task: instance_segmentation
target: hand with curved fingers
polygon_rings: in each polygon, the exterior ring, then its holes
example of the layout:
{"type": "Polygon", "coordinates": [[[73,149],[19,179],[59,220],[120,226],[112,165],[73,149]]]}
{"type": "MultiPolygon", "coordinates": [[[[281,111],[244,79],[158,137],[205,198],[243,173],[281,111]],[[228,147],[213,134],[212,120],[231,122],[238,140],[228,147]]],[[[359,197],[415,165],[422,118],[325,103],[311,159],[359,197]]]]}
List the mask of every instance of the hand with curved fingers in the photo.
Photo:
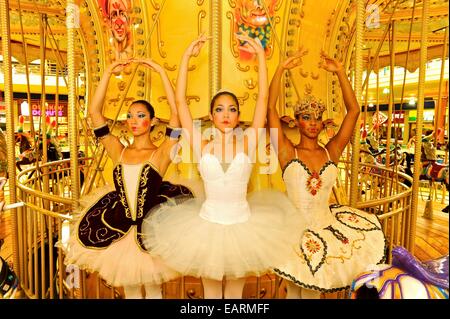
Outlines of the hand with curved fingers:
{"type": "Polygon", "coordinates": [[[304,47],[300,47],[300,49],[291,56],[287,58],[283,61],[280,64],[283,69],[291,69],[301,64],[302,64],[302,57],[308,54],[308,50],[303,48],[304,47]]]}
{"type": "Polygon", "coordinates": [[[249,52],[253,54],[265,54],[265,52],[261,42],[258,38],[253,38],[243,34],[236,34],[236,38],[245,43],[242,46],[242,50],[249,52]]]}
{"type": "Polygon", "coordinates": [[[206,42],[208,40],[212,38],[213,37],[207,36],[203,33],[199,36],[199,37],[192,42],[186,50],[185,53],[186,54],[191,57],[192,56],[197,57],[200,52],[201,49],[206,42]]]}
{"type": "Polygon", "coordinates": [[[338,127],[338,126],[332,118],[328,119],[327,119],[323,121],[323,127],[326,129],[333,129],[338,127]]]}
{"type": "Polygon", "coordinates": [[[149,58],[135,58],[137,59],[133,59],[132,62],[135,62],[151,68],[154,71],[159,73],[159,72],[163,71],[163,70],[162,66],[153,60],[149,58]]]}
{"type": "Polygon", "coordinates": [[[322,50],[320,54],[321,62],[320,60],[319,67],[322,68],[327,71],[330,72],[336,73],[343,70],[344,69],[342,63],[335,59],[331,57],[322,50]]]}
{"type": "Polygon", "coordinates": [[[129,64],[133,62],[133,58],[129,58],[131,59],[119,60],[118,60],[110,64],[105,71],[109,71],[111,73],[119,73],[123,71],[129,64]]]}

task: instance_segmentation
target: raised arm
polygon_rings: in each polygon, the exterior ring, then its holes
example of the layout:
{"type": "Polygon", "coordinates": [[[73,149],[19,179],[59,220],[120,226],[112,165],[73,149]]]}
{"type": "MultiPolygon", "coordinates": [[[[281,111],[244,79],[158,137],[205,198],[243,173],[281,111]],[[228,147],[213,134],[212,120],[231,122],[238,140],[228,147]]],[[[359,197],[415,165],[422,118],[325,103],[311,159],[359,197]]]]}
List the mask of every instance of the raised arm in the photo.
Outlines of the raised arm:
{"type": "Polygon", "coordinates": [[[171,114],[168,125],[172,127],[178,127],[180,124],[176,105],[174,88],[173,87],[168,76],[163,67],[151,59],[142,59],[137,61],[151,68],[155,72],[156,72],[160,75],[164,88],[169,106],[170,108],[171,114]]]}
{"type": "MultiPolygon", "coordinates": [[[[168,126],[171,128],[179,128],[180,124],[175,98],[175,92],[166,72],[162,66],[151,59],[147,58],[137,59],[135,61],[144,65],[151,68],[155,72],[159,73],[164,88],[169,106],[171,111],[168,126]]],[[[170,163],[172,158],[175,154],[172,153],[172,148],[178,141],[178,139],[174,137],[167,137],[164,141],[159,147],[160,158],[162,159],[159,165],[160,172],[165,172],[170,163]]]]}
{"type": "MultiPolygon", "coordinates": [[[[281,80],[285,70],[289,70],[301,64],[301,58],[307,54],[307,50],[300,49],[293,56],[289,57],[280,63],[277,68],[272,78],[269,89],[268,108],[268,115],[267,113],[268,123],[270,128],[275,128],[278,132],[276,140],[271,133],[272,142],[274,145],[276,150],[285,150],[287,147],[292,146],[290,142],[285,135],[282,130],[282,126],[276,106],[280,91],[281,80]]],[[[279,151],[277,156],[283,156],[279,151]]]]}
{"type": "MultiPolygon", "coordinates": [[[[167,74],[162,66],[150,59],[146,58],[147,59],[136,59],[135,61],[151,68],[155,72],[156,72],[160,75],[162,83],[163,84],[167,99],[170,109],[170,117],[168,125],[172,128],[176,128],[180,126],[180,123],[177,110],[175,98],[175,93],[172,85],[169,79],[167,74]]],[[[168,139],[160,146],[164,146],[164,147],[173,145],[178,141],[175,139],[168,139]]]]}
{"type": "Polygon", "coordinates": [[[268,80],[266,60],[265,52],[258,38],[254,39],[248,36],[244,35],[237,34],[236,36],[239,40],[244,41],[248,44],[248,48],[255,54],[258,61],[258,91],[253,119],[251,127],[254,129],[264,128],[265,124],[267,112],[268,92],[268,80]]]}
{"type": "MultiPolygon", "coordinates": [[[[110,78],[113,72],[118,72],[122,70],[124,66],[130,63],[131,59],[129,60],[117,61],[109,65],[105,70],[93,97],[92,101],[88,107],[88,111],[94,130],[107,125],[107,119],[102,115],[102,110],[110,78]]],[[[111,134],[109,134],[99,139],[108,154],[114,162],[118,161],[121,152],[124,146],[120,143],[119,139],[111,134]]]]}
{"type": "Polygon", "coordinates": [[[345,106],[347,111],[340,128],[338,132],[327,144],[327,148],[333,161],[337,162],[343,151],[350,140],[358,120],[360,112],[360,108],[353,90],[341,63],[327,55],[323,50],[320,55],[322,60],[320,66],[328,72],[332,72],[337,75],[342,92],[345,106]]]}
{"type": "MultiPolygon", "coordinates": [[[[176,104],[181,125],[187,135],[187,137],[192,148],[194,146],[192,142],[201,140],[201,132],[194,130],[193,121],[187,102],[186,97],[187,77],[190,57],[198,55],[202,47],[208,39],[207,35],[202,34],[190,44],[183,54],[178,75],[175,94],[176,104]]],[[[196,152],[202,150],[193,150],[196,152]]]]}

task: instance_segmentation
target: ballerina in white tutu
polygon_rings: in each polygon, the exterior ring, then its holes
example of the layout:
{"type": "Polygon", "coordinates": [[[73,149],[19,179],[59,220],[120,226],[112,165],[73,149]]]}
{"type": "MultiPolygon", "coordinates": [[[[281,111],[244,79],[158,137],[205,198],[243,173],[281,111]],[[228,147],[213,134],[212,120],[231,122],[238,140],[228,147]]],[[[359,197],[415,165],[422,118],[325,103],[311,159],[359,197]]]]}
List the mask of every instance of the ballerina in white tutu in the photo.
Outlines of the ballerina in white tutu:
{"type": "Polygon", "coordinates": [[[101,112],[111,74],[121,71],[128,64],[133,62],[141,63],[160,74],[171,110],[170,126],[177,127],[179,123],[175,103],[175,95],[169,79],[161,66],[149,59],[128,59],[130,60],[113,62],[105,71],[88,110],[94,127],[94,133],[103,145],[107,153],[115,164],[113,172],[115,188],[107,186],[80,200],[84,205],[74,219],[72,233],[68,242],[61,245],[66,253],[65,264],[73,264],[90,271],[95,271],[112,286],[123,286],[126,298],[142,298],[142,285],[145,289],[145,298],[158,299],[162,297],[160,284],[180,275],[168,267],[158,258],[150,255],[145,249],[142,243],[141,224],[146,212],[152,207],[165,201],[168,197],[190,192],[185,187],[173,185],[161,179],[171,161],[169,151],[177,142],[178,138],[168,138],[158,147],[152,143],[150,136],[152,122],[155,118],[155,111],[149,102],[142,100],[134,101],[129,108],[126,123],[133,136],[133,143],[128,147],[124,147],[117,137],[110,134],[105,118],[101,112]]]}
{"type": "MultiPolygon", "coordinates": [[[[290,258],[276,267],[275,272],[288,280],[288,298],[320,298],[320,292],[330,292],[348,288],[355,276],[365,270],[368,265],[384,262],[386,247],[385,238],[376,215],[349,207],[336,205],[329,207],[328,200],[338,173],[337,164],[342,153],[350,139],[360,112],[356,98],[341,63],[321,52],[321,67],[327,71],[335,73],[338,77],[347,111],[338,133],[323,147],[318,144],[318,136],[323,128],[322,115],[326,108],[322,102],[311,95],[306,96],[295,106],[295,116],[301,139],[299,144],[294,146],[283,133],[278,134],[278,139],[272,141],[278,151],[278,155],[288,195],[297,208],[300,216],[308,225],[307,229],[298,228],[296,241],[291,244],[292,248],[290,258]]],[[[297,54],[283,61],[276,70],[269,89],[269,101],[268,120],[271,128],[282,129],[276,107],[281,79],[284,70],[295,67],[300,59],[306,52],[301,50],[297,54]]]]}
{"type": "Polygon", "coordinates": [[[208,37],[202,35],[188,47],[182,58],[176,89],[177,106],[181,124],[195,154],[200,158],[198,168],[204,183],[206,199],[192,199],[176,206],[166,205],[148,214],[143,223],[144,244],[153,253],[159,255],[165,263],[182,274],[202,278],[205,299],[232,298],[241,298],[246,277],[254,275],[258,276],[270,272],[272,266],[286,259],[290,250],[287,229],[288,215],[295,213],[295,209],[283,193],[274,191],[258,192],[247,197],[247,187],[252,169],[252,156],[255,152],[258,134],[251,134],[264,127],[267,108],[268,85],[265,53],[260,43],[249,37],[237,35],[239,39],[248,43],[248,47],[256,53],[258,64],[258,92],[252,125],[239,135],[239,101],[233,93],[222,90],[213,97],[210,107],[210,118],[215,126],[212,142],[202,138],[200,130],[194,127],[186,99],[186,89],[188,62],[192,56],[197,56],[208,37]],[[222,293],[222,279],[226,279],[224,293],[222,293]]]}

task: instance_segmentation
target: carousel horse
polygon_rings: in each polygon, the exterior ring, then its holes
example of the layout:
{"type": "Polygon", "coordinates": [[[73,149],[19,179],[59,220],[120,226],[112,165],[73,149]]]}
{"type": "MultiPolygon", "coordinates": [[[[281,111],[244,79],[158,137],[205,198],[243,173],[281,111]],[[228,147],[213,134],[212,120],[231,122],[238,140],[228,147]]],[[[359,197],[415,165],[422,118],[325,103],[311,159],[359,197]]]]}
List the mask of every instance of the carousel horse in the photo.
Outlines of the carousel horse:
{"type": "Polygon", "coordinates": [[[35,154],[33,150],[32,146],[27,136],[23,133],[18,132],[20,133],[16,133],[15,138],[15,143],[20,145],[19,146],[19,150],[20,152],[18,161],[16,161],[16,166],[19,171],[22,171],[21,165],[28,165],[34,163],[36,160],[35,154]]]}
{"type": "Polygon", "coordinates": [[[18,284],[18,279],[16,275],[12,269],[6,261],[1,257],[0,258],[0,297],[3,298],[8,298],[8,297],[13,295],[13,291],[17,288],[18,284]]]}
{"type": "Polygon", "coordinates": [[[7,153],[6,140],[5,135],[4,135],[2,130],[0,128],[0,177],[4,177],[8,178],[7,159],[7,153]]]}
{"type": "Polygon", "coordinates": [[[392,264],[373,265],[372,269],[357,276],[351,284],[350,299],[449,299],[449,256],[448,254],[437,259],[421,262],[403,247],[398,246],[393,248],[392,253],[393,257],[392,264]]]}
{"type": "MultiPolygon", "coordinates": [[[[0,298],[11,298],[14,296],[14,292],[18,286],[19,282],[17,277],[12,268],[1,256],[0,258],[0,298]]],[[[0,201],[0,213],[5,210],[18,207],[23,206],[23,202],[6,205],[3,201],[0,201]]],[[[7,180],[5,177],[0,177],[0,190],[2,190],[7,180]]],[[[1,239],[0,238],[0,251],[5,240],[1,239]]]]}

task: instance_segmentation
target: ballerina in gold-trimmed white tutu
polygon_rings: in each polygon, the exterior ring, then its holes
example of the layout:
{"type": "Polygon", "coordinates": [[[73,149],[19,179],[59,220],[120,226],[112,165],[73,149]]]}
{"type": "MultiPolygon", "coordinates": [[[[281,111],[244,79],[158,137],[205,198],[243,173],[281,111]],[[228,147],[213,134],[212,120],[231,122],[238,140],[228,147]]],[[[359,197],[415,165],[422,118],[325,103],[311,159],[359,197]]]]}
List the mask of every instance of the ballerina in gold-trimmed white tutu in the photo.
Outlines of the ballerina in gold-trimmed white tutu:
{"type": "Polygon", "coordinates": [[[238,36],[241,41],[246,41],[257,56],[259,69],[259,89],[252,126],[239,134],[239,102],[235,95],[227,91],[221,91],[213,97],[210,107],[210,117],[215,126],[212,142],[201,138],[201,132],[194,127],[186,100],[186,86],[188,62],[191,56],[196,56],[208,38],[202,35],[189,46],[183,56],[176,88],[177,105],[181,124],[195,153],[199,158],[198,168],[204,183],[206,200],[192,199],[176,206],[165,205],[149,213],[143,223],[144,243],[147,248],[160,257],[167,265],[184,275],[188,275],[202,278],[204,289],[204,298],[222,298],[222,279],[227,278],[223,298],[241,298],[246,276],[267,274],[273,266],[285,260],[289,253],[289,226],[290,214],[295,214],[295,209],[283,192],[267,191],[254,193],[247,198],[247,188],[252,169],[253,157],[257,143],[257,134],[251,134],[264,127],[267,108],[268,85],[264,51],[260,43],[246,36],[238,36]]]}
{"type": "MultiPolygon", "coordinates": [[[[359,115],[359,106],[341,63],[322,53],[322,68],[337,75],[342,89],[347,112],[338,133],[323,147],[318,144],[318,136],[323,128],[322,115],[326,106],[312,95],[307,95],[295,106],[295,116],[301,138],[299,144],[295,146],[282,134],[278,134],[278,139],[273,141],[277,150],[288,195],[300,213],[293,220],[294,225],[297,217],[303,220],[296,233],[297,239],[291,243],[291,256],[275,268],[275,272],[288,280],[288,298],[319,298],[321,292],[330,292],[348,288],[356,275],[365,270],[368,265],[383,262],[385,258],[386,242],[377,216],[351,207],[337,205],[329,207],[328,200],[338,173],[337,163],[353,132],[359,115]],[[307,222],[307,229],[304,228],[303,222],[307,222]]],[[[281,126],[276,106],[281,78],[283,71],[294,67],[305,51],[300,50],[297,54],[283,61],[276,70],[270,86],[268,120],[271,128],[277,128],[281,133],[281,126]]]]}

